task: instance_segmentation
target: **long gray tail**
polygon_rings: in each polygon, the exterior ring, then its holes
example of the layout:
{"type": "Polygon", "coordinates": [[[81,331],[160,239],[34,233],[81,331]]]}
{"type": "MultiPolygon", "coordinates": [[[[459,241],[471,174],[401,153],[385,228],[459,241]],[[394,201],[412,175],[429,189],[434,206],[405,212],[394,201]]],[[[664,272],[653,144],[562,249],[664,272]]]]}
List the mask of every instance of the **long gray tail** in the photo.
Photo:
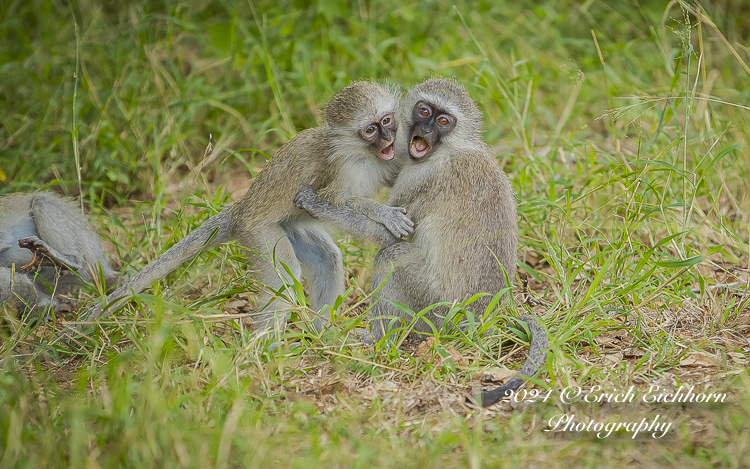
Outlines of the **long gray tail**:
{"type": "Polygon", "coordinates": [[[186,261],[193,258],[204,249],[214,247],[231,239],[231,206],[210,218],[180,241],[161,255],[154,261],[147,265],[127,283],[119,286],[107,299],[107,309],[103,310],[101,304],[97,305],[86,312],[82,319],[84,321],[91,321],[109,316],[110,312],[119,308],[122,304],[124,299],[140,292],[149,287],[156,281],[165,277],[186,261]]]}
{"type": "Polygon", "coordinates": [[[490,406],[505,397],[509,397],[523,385],[526,381],[519,376],[531,377],[535,375],[544,362],[548,345],[548,335],[545,329],[539,324],[538,320],[535,316],[527,315],[516,318],[517,321],[522,321],[526,322],[531,335],[531,339],[529,355],[527,359],[519,372],[506,383],[494,390],[482,392],[480,404],[484,407],[490,406]]]}

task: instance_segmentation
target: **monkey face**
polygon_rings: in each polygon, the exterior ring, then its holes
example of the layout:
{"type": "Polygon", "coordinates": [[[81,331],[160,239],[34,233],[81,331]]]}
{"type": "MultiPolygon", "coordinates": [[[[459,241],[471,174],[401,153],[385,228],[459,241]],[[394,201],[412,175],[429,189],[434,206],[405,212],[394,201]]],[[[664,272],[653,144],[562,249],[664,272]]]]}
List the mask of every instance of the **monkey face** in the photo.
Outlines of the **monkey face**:
{"type": "Polygon", "coordinates": [[[394,144],[397,126],[393,113],[387,113],[379,119],[366,124],[359,130],[359,134],[362,139],[369,143],[369,151],[375,156],[385,161],[389,161],[393,159],[395,154],[394,148],[394,144]]]}
{"type": "Polygon", "coordinates": [[[437,107],[433,104],[426,101],[418,101],[413,108],[412,117],[412,126],[410,134],[409,155],[415,161],[424,161],[429,157],[440,142],[441,139],[447,135],[455,128],[457,120],[453,115],[446,111],[437,107]]]}

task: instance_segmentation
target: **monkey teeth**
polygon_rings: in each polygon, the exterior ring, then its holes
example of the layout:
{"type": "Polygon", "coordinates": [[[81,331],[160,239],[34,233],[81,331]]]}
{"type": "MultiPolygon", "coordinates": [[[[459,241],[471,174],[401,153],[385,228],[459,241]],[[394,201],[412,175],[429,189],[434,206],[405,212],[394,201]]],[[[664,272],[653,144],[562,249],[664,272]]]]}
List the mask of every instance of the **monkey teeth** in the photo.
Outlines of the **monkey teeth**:
{"type": "Polygon", "coordinates": [[[381,151],[380,155],[381,159],[385,160],[386,161],[392,160],[395,154],[394,148],[394,144],[391,144],[381,151]]]}
{"type": "Polygon", "coordinates": [[[412,157],[417,158],[421,158],[425,156],[429,151],[430,147],[426,140],[421,137],[414,136],[411,143],[410,148],[410,152],[412,157]]]}

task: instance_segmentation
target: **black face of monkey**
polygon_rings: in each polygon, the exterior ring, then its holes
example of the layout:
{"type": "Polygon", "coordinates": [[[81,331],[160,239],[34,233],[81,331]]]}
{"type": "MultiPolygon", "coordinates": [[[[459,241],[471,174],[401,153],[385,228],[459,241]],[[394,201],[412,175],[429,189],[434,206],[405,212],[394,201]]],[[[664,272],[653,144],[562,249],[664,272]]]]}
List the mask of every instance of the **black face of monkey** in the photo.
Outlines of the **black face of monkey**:
{"type": "Polygon", "coordinates": [[[378,120],[371,122],[365,125],[359,130],[359,134],[362,139],[369,143],[369,149],[371,153],[382,160],[389,161],[393,159],[395,154],[394,148],[394,144],[397,127],[396,121],[392,113],[387,113],[378,120]]]}
{"type": "Polygon", "coordinates": [[[424,161],[429,157],[440,142],[441,138],[449,134],[455,127],[456,123],[456,119],[453,115],[446,111],[436,107],[431,103],[424,101],[419,101],[414,105],[412,116],[412,126],[410,134],[409,153],[412,159],[416,161],[424,161]]]}

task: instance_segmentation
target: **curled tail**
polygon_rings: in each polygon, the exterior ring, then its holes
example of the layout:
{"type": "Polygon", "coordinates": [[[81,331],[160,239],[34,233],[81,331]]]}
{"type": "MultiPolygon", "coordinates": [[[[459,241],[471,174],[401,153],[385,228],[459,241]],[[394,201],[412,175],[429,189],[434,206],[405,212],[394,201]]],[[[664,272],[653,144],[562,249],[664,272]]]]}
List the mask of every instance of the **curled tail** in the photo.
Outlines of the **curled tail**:
{"type": "Polygon", "coordinates": [[[214,247],[231,239],[231,221],[232,215],[231,206],[210,218],[172,247],[146,266],[127,283],[119,286],[107,299],[108,308],[104,311],[101,304],[95,306],[87,311],[83,317],[83,321],[91,321],[109,316],[111,310],[115,310],[122,305],[123,299],[140,292],[149,287],[156,281],[165,277],[186,261],[193,258],[204,249],[214,247]]]}
{"type": "Polygon", "coordinates": [[[511,396],[513,392],[519,389],[527,381],[519,377],[522,376],[531,377],[535,375],[543,363],[546,355],[546,350],[548,346],[548,335],[545,329],[539,324],[538,320],[535,316],[525,315],[517,318],[516,320],[525,322],[528,326],[531,337],[529,356],[519,372],[503,385],[493,390],[483,392],[481,397],[480,404],[484,407],[490,406],[502,398],[511,396]]]}

